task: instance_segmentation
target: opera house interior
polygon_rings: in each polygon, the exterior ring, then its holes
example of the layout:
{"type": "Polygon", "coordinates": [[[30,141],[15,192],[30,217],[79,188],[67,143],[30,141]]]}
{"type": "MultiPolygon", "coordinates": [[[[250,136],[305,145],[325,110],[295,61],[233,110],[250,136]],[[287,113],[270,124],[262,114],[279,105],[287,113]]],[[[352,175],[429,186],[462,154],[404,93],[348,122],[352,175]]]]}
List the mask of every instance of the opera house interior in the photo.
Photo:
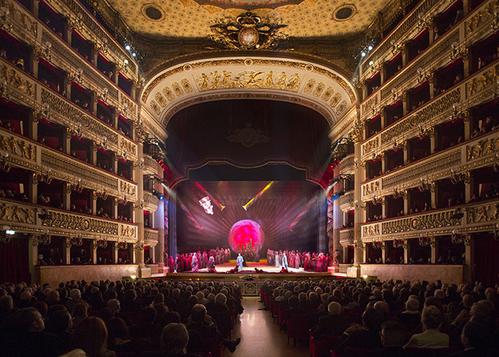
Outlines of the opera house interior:
{"type": "Polygon", "coordinates": [[[499,122],[498,114],[499,0],[0,0],[0,356],[194,356],[203,357],[242,356],[486,356],[499,355],[499,122]]]}

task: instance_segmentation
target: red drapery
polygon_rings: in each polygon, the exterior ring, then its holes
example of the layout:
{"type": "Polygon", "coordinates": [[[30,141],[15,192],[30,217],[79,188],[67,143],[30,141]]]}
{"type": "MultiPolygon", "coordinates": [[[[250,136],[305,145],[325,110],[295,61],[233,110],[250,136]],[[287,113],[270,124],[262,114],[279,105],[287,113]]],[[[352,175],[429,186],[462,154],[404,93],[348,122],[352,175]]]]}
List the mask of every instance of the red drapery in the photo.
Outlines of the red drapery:
{"type": "Polygon", "coordinates": [[[7,282],[30,282],[29,262],[28,251],[28,239],[24,237],[19,238],[15,237],[9,242],[4,242],[0,243],[0,281],[7,282]]]}

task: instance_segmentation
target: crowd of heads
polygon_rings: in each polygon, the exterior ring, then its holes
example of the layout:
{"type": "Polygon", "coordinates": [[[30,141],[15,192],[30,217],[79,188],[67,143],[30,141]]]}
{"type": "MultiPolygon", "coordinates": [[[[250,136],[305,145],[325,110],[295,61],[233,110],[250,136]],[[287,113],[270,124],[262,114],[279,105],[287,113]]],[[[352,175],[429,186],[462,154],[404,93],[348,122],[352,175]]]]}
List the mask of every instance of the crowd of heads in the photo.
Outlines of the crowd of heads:
{"type": "Polygon", "coordinates": [[[238,341],[229,339],[236,318],[242,311],[240,287],[234,283],[212,282],[174,282],[165,280],[131,281],[104,281],[96,282],[74,281],[62,283],[56,288],[45,285],[0,283],[0,344],[4,356],[59,356],[65,354],[95,356],[112,356],[120,352],[138,353],[145,351],[166,356],[178,356],[190,352],[194,353],[205,352],[207,347],[215,349],[224,346],[231,350],[236,348],[238,341]]]}
{"type": "Polygon", "coordinates": [[[483,356],[496,352],[499,348],[499,285],[488,287],[480,283],[456,285],[454,284],[430,283],[423,281],[410,282],[406,281],[352,280],[339,280],[266,282],[263,287],[263,291],[292,316],[307,316],[312,333],[316,338],[335,338],[334,348],[340,356],[349,348],[364,348],[387,353],[394,350],[402,351],[417,348],[439,348],[460,353],[464,350],[472,350],[483,356]]]}

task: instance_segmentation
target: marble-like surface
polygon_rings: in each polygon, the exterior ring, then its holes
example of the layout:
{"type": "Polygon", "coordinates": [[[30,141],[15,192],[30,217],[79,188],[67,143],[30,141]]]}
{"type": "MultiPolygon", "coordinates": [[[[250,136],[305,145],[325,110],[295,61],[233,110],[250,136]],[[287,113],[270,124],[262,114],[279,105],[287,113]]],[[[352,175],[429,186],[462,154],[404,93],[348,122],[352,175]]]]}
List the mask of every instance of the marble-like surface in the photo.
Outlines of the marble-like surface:
{"type": "Polygon", "coordinates": [[[442,282],[459,284],[463,282],[463,265],[411,265],[407,264],[403,265],[391,264],[361,264],[361,275],[375,276],[382,280],[393,279],[412,280],[426,280],[432,282],[440,279],[442,282]]]}
{"type": "Polygon", "coordinates": [[[224,352],[224,356],[249,357],[265,357],[269,356],[276,357],[304,357],[309,356],[308,346],[298,342],[295,348],[291,339],[288,346],[286,331],[281,331],[276,323],[274,323],[270,311],[258,310],[264,306],[258,302],[259,297],[244,297],[243,300],[244,311],[233,332],[233,337],[241,337],[241,342],[235,352],[231,353],[226,350],[224,352]]]}
{"type": "Polygon", "coordinates": [[[80,280],[84,279],[88,282],[107,279],[112,280],[119,280],[125,277],[129,277],[133,275],[138,276],[138,265],[69,265],[65,266],[41,266],[36,268],[38,281],[42,283],[42,284],[47,283],[53,286],[57,286],[60,282],[74,280],[80,280]]]}

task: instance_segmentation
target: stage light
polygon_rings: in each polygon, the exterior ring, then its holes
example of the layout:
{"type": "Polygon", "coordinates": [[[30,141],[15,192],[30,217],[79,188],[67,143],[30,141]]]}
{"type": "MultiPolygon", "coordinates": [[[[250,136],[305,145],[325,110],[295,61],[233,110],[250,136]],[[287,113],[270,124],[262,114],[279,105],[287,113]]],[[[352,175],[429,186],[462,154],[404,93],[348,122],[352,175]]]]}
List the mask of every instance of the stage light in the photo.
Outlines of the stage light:
{"type": "Polygon", "coordinates": [[[126,50],[129,51],[131,50],[130,44],[129,46],[128,43],[125,47],[126,50]]]}
{"type": "Polygon", "coordinates": [[[14,235],[16,232],[14,230],[8,229],[5,231],[6,236],[7,235],[14,235]]]}
{"type": "Polygon", "coordinates": [[[369,61],[369,65],[371,66],[375,63],[372,61],[373,60],[369,61]]]}
{"type": "Polygon", "coordinates": [[[129,63],[128,59],[124,59],[124,64],[126,65],[130,64],[129,63]]]}
{"type": "Polygon", "coordinates": [[[366,54],[363,50],[361,53],[361,57],[365,57],[366,55],[366,54]]]}
{"type": "Polygon", "coordinates": [[[368,46],[368,51],[371,51],[373,48],[373,46],[371,45],[368,46]]]}
{"type": "Polygon", "coordinates": [[[133,52],[132,55],[134,57],[136,57],[136,52],[133,52]]]}
{"type": "Polygon", "coordinates": [[[246,212],[247,210],[247,208],[253,204],[260,196],[272,186],[273,182],[274,181],[271,181],[259,192],[251,199],[244,205],[242,207],[246,212]]]}

